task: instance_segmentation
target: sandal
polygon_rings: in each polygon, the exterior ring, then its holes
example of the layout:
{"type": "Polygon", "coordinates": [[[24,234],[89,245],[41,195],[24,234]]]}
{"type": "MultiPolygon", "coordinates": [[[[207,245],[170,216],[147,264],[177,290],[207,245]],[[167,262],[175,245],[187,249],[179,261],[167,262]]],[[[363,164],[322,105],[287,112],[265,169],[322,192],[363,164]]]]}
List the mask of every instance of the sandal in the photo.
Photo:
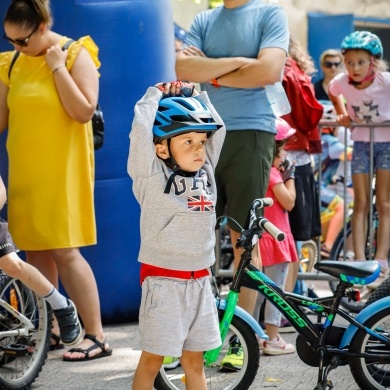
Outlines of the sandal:
{"type": "Polygon", "coordinates": [[[71,352],[83,353],[85,357],[81,358],[77,358],[63,357],[63,361],[73,362],[78,361],[85,361],[92,360],[112,355],[112,349],[105,347],[106,341],[101,342],[96,339],[96,336],[87,334],[83,337],[94,342],[92,346],[87,349],[75,348],[70,349],[68,352],[73,353],[71,352]],[[101,348],[101,352],[89,358],[89,353],[97,348],[101,348]]]}
{"type": "Polygon", "coordinates": [[[64,345],[61,341],[61,337],[56,334],[52,332],[50,336],[51,340],[55,342],[54,343],[50,343],[49,348],[50,351],[59,350],[64,349],[64,345]]]}

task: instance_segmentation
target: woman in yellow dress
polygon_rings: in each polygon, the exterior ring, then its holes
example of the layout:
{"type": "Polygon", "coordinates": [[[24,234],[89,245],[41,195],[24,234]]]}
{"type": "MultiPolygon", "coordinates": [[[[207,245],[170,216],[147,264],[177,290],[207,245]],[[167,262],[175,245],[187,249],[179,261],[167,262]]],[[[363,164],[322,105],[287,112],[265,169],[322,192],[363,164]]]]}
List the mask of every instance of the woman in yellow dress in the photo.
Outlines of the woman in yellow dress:
{"type": "Polygon", "coordinates": [[[93,194],[94,186],[94,155],[91,120],[98,98],[98,48],[89,36],[83,37],[73,43],[67,51],[61,48],[69,39],[51,30],[52,21],[49,0],[14,0],[8,9],[4,21],[5,39],[15,47],[15,51],[0,53],[0,131],[8,128],[6,145],[9,159],[9,194],[8,217],[10,230],[17,246],[26,252],[27,261],[36,267],[57,287],[59,277],[69,296],[75,303],[84,325],[86,334],[80,346],[64,353],[64,360],[77,361],[112,355],[103,333],[97,285],[91,268],[80,252],[79,247],[96,244],[96,231],[93,194]],[[20,52],[10,71],[16,51],[20,52]]]}

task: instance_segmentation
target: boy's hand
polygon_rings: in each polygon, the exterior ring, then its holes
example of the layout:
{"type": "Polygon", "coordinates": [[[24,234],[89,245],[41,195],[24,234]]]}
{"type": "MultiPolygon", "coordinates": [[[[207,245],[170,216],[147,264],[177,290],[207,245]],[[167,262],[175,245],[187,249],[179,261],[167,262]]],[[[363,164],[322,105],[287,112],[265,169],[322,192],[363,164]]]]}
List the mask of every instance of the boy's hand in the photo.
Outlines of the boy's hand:
{"type": "Polygon", "coordinates": [[[162,98],[178,96],[183,97],[189,97],[199,95],[195,88],[194,84],[184,81],[173,81],[166,83],[160,83],[155,85],[159,90],[163,92],[162,98]]]}
{"type": "Polygon", "coordinates": [[[295,165],[290,159],[286,158],[280,165],[278,168],[282,175],[283,182],[285,182],[290,179],[295,179],[295,165]]]}

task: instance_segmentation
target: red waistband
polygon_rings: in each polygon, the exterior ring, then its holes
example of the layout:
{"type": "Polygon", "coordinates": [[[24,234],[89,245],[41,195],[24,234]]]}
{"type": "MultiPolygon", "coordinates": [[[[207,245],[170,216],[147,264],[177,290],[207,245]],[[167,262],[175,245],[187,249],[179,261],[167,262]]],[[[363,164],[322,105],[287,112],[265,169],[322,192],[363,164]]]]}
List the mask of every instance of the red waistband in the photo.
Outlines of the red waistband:
{"type": "Polygon", "coordinates": [[[150,265],[142,262],[140,270],[140,282],[141,284],[146,277],[151,276],[156,276],[173,278],[186,279],[196,279],[204,277],[210,275],[207,269],[198,270],[194,271],[183,271],[167,269],[150,265]]]}

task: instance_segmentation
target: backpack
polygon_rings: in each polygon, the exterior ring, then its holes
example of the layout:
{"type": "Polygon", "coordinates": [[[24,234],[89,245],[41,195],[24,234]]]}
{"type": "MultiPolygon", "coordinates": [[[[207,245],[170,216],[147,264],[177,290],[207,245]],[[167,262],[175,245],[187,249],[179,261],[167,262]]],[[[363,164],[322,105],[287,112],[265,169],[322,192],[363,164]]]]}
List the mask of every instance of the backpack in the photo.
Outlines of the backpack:
{"type": "MultiPolygon", "coordinates": [[[[104,122],[103,113],[99,103],[98,102],[93,115],[91,119],[92,123],[93,134],[94,148],[96,150],[100,149],[103,145],[104,137],[104,122]]],[[[16,61],[20,54],[17,50],[11,62],[8,74],[8,79],[10,79],[12,69],[16,61]]],[[[71,39],[66,42],[62,48],[62,50],[65,50],[75,41],[71,39]]]]}
{"type": "Polygon", "coordinates": [[[310,145],[310,153],[321,153],[321,141],[319,132],[317,127],[322,117],[323,111],[323,107],[315,97],[314,88],[309,77],[301,71],[296,63],[291,58],[287,58],[284,70],[283,79],[282,83],[291,106],[291,113],[281,117],[286,120],[292,127],[307,135],[310,145]]]}

